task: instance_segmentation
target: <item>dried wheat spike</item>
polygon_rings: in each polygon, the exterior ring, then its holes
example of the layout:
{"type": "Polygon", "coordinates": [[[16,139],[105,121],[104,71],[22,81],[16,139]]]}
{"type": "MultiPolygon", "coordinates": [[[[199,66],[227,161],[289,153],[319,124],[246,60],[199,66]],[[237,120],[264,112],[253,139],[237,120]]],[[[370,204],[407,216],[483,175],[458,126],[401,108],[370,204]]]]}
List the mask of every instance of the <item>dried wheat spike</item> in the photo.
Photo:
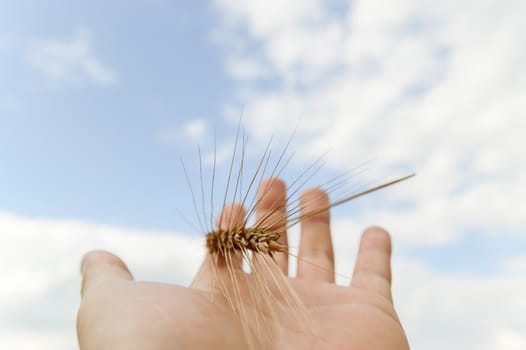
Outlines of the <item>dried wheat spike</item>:
{"type": "Polygon", "coordinates": [[[240,227],[239,228],[219,229],[209,232],[206,236],[206,247],[211,254],[218,253],[224,254],[228,252],[233,252],[234,250],[245,251],[249,250],[258,253],[269,254],[271,257],[274,252],[287,252],[286,246],[282,243],[278,241],[280,236],[279,232],[263,227],[252,228],[240,227]]]}

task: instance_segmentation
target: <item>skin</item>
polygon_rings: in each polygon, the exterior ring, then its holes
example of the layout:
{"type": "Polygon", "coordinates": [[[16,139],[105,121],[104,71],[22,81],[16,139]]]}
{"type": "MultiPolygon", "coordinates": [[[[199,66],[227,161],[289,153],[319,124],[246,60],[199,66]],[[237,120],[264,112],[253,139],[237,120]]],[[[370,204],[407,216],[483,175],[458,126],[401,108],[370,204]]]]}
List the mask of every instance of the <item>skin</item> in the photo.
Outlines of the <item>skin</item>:
{"type": "MultiPolygon", "coordinates": [[[[186,349],[248,349],[246,339],[243,335],[241,322],[217,289],[217,276],[229,278],[226,261],[216,261],[208,256],[191,285],[187,287],[176,285],[135,281],[122,260],[108,252],[94,251],[85,255],[81,269],[83,278],[81,291],[82,299],[77,318],[77,332],[81,350],[186,349]],[[209,292],[215,288],[216,294],[212,300],[209,292]]],[[[363,233],[350,287],[334,285],[334,254],[331,240],[329,211],[302,219],[297,278],[289,278],[290,284],[307,309],[315,333],[298,331],[301,327],[297,321],[268,319],[269,327],[280,330],[272,337],[263,337],[256,342],[256,346],[266,349],[335,349],[402,350],[409,349],[408,342],[394,308],[391,293],[391,270],[390,266],[391,244],[389,234],[381,228],[371,227],[363,233]]],[[[258,219],[273,223],[276,229],[282,231],[280,240],[286,244],[285,185],[280,179],[272,178],[261,183],[256,215],[258,219]]],[[[311,189],[302,194],[301,205],[304,214],[327,205],[327,195],[319,189],[311,189]]],[[[240,205],[230,205],[224,207],[217,226],[226,228],[243,222],[244,212],[240,205]]],[[[276,267],[286,273],[288,269],[288,255],[275,253],[276,267]]],[[[238,274],[242,274],[240,258],[235,256],[231,266],[238,274]]],[[[251,275],[245,274],[240,280],[245,288],[253,283],[251,275]]],[[[252,315],[247,315],[247,319],[254,319],[252,315]]]]}

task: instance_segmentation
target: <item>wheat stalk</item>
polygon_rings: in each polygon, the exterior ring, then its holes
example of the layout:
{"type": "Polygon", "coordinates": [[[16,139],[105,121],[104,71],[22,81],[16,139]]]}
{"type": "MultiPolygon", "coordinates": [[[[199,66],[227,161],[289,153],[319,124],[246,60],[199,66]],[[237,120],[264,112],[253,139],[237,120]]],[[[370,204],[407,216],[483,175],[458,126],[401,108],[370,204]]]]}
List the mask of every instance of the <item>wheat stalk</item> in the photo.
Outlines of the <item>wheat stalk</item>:
{"type": "MultiPolygon", "coordinates": [[[[259,197],[249,195],[253,189],[260,187],[265,177],[278,177],[294,155],[286,156],[293,136],[292,134],[270,171],[267,171],[271,160],[271,150],[272,138],[268,143],[245,190],[242,182],[245,164],[247,138],[242,130],[240,121],[237,130],[222,203],[223,208],[231,200],[249,208],[241,224],[232,225],[233,217],[219,217],[217,226],[213,226],[214,193],[216,177],[216,149],[214,136],[214,163],[211,177],[210,214],[206,210],[204,181],[201,148],[198,144],[201,204],[197,204],[197,197],[184,164],[182,163],[188,185],[192,195],[193,206],[202,231],[206,232],[206,247],[210,257],[209,262],[214,273],[214,283],[240,320],[241,328],[249,349],[266,349],[269,341],[278,335],[285,323],[294,324],[298,331],[312,334],[316,333],[306,308],[290,284],[287,277],[274,260],[275,254],[290,254],[288,247],[281,239],[283,232],[306,219],[337,206],[370,193],[409,179],[413,174],[397,178],[347,195],[311,212],[301,213],[299,201],[290,202],[288,209],[278,206],[250,226],[248,221],[255,213],[258,205],[270,189],[263,188],[259,197]],[[277,212],[285,209],[287,222],[282,222],[274,217],[277,212]],[[240,260],[244,260],[250,270],[250,275],[239,269],[240,260]],[[226,274],[219,273],[220,266],[226,267],[226,274]],[[207,220],[212,228],[205,230],[207,220]]],[[[313,163],[293,180],[286,191],[290,194],[286,199],[287,203],[323,165],[320,158],[313,163]]],[[[327,192],[339,187],[343,179],[338,177],[326,183],[330,186],[327,192]]]]}

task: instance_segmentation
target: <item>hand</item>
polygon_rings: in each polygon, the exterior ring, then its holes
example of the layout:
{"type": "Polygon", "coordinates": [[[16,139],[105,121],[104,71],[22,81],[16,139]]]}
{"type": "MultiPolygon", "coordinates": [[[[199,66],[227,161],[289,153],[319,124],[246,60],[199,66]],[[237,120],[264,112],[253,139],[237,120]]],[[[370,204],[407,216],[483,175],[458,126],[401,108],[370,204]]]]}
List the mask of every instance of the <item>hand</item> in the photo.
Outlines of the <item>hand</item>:
{"type": "MultiPolygon", "coordinates": [[[[215,287],[214,274],[226,274],[225,268],[213,268],[210,258],[206,260],[190,287],[156,283],[136,282],[123,262],[111,253],[97,251],[86,254],[82,266],[82,299],[77,320],[78,337],[81,350],[186,349],[247,349],[247,344],[242,332],[240,322],[224,298],[210,296],[210,290],[215,287]]],[[[289,349],[323,348],[328,349],[393,349],[409,349],[406,337],[392,304],[390,260],[391,247],[389,235],[381,228],[370,228],[363,234],[351,285],[347,287],[334,285],[334,262],[328,210],[302,220],[297,278],[287,278],[307,309],[316,333],[308,335],[286,328],[262,348],[289,349]]],[[[285,223],[285,186],[279,179],[270,179],[263,184],[257,208],[257,217],[262,218],[270,214],[276,222],[285,223]]],[[[302,194],[302,212],[307,213],[327,205],[327,197],[322,191],[315,189],[302,194]]],[[[244,216],[243,209],[235,204],[224,208],[221,217],[227,218],[222,225],[233,225],[244,216]]],[[[281,270],[287,272],[288,260],[286,254],[275,254],[275,261],[281,270]]],[[[286,243],[286,232],[282,232],[281,240],[286,243]]]]}

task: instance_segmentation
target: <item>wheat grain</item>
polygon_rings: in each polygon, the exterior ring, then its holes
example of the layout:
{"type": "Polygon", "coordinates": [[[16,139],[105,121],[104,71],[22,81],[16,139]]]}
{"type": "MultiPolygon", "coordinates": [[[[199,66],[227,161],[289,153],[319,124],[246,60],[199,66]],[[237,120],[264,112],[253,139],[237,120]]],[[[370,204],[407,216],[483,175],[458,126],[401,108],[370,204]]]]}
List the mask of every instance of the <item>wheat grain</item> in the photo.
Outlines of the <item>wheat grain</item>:
{"type": "Polygon", "coordinates": [[[228,252],[232,252],[235,250],[248,250],[257,253],[267,254],[271,256],[276,252],[287,252],[287,248],[283,243],[279,242],[280,233],[264,227],[253,228],[239,227],[240,228],[219,229],[211,232],[206,235],[206,246],[210,254],[214,254],[219,252],[224,255],[228,252]]]}

